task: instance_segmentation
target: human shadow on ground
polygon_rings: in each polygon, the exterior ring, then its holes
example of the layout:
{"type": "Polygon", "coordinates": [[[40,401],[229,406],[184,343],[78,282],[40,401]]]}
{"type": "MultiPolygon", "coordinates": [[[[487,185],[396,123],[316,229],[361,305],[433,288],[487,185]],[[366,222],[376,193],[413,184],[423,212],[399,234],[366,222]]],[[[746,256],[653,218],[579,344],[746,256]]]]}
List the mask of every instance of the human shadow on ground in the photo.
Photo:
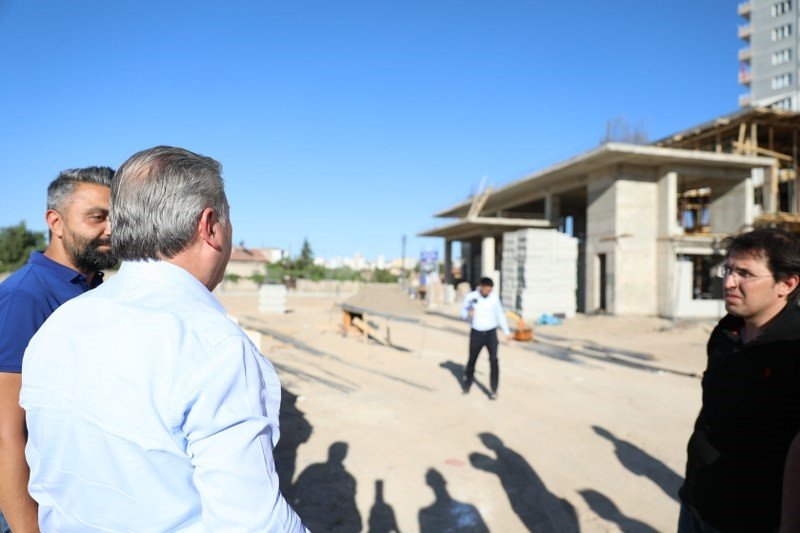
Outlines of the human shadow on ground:
{"type": "Polygon", "coordinates": [[[335,442],[329,448],[327,462],[310,465],[299,475],[294,485],[292,506],[307,527],[312,531],[345,533],[362,531],[362,520],[355,501],[356,489],[356,480],[345,468],[343,463],[348,451],[348,445],[343,442],[335,442]]]}
{"type": "Polygon", "coordinates": [[[578,343],[589,349],[602,352],[609,352],[644,361],[651,361],[655,359],[653,355],[648,353],[604,346],[591,340],[560,337],[555,335],[543,333],[537,333],[536,339],[543,339],[551,341],[556,341],[578,343]]]}
{"type": "Polygon", "coordinates": [[[281,391],[280,422],[280,439],[273,452],[276,468],[278,474],[281,491],[287,501],[291,501],[293,492],[292,482],[295,472],[297,452],[300,445],[308,441],[312,433],[313,429],[302,411],[297,408],[297,396],[282,387],[281,391]]]}
{"type": "MultiPolygon", "coordinates": [[[[463,387],[464,365],[450,361],[446,361],[438,365],[442,368],[449,370],[457,382],[459,389],[463,391],[463,387]]],[[[488,397],[490,397],[490,390],[474,376],[473,379],[473,383],[482,393],[488,397]]]]}
{"type": "Polygon", "coordinates": [[[472,467],[497,475],[506,493],[512,508],[529,531],[558,532],[572,532],[581,531],[575,509],[567,500],[560,498],[549,491],[541,478],[521,455],[504,445],[500,438],[491,433],[481,433],[479,437],[484,445],[494,452],[495,458],[479,453],[473,453],[469,456],[472,467]]]}
{"type": "Polygon", "coordinates": [[[385,502],[383,492],[383,480],[375,480],[375,502],[371,508],[368,523],[368,533],[399,533],[399,530],[393,508],[385,502]]]}
{"type": "Polygon", "coordinates": [[[658,530],[643,522],[625,515],[619,510],[612,500],[600,492],[590,489],[584,489],[579,492],[589,506],[597,515],[606,520],[617,524],[621,531],[635,533],[657,533],[658,530]]]}
{"type": "Polygon", "coordinates": [[[538,335],[535,344],[520,344],[523,348],[554,359],[575,364],[584,364],[583,358],[600,361],[629,368],[653,373],[662,372],[688,377],[698,377],[697,373],[678,370],[659,365],[651,355],[611,348],[592,343],[588,345],[582,343],[580,349],[568,346],[563,346],[547,340],[546,336],[538,335]],[[653,361],[652,363],[641,362],[642,360],[653,361]],[[632,360],[627,358],[637,359],[632,360]]]}
{"type": "Polygon", "coordinates": [[[434,492],[435,500],[430,506],[420,509],[418,514],[419,528],[420,533],[448,533],[455,532],[490,533],[477,508],[470,504],[457,501],[452,498],[447,491],[445,479],[438,470],[431,468],[426,473],[426,482],[434,492]]]}
{"type": "Polygon", "coordinates": [[[601,427],[592,425],[592,428],[596,434],[610,441],[615,447],[615,454],[622,465],[631,472],[639,476],[648,478],[660,488],[667,495],[679,503],[678,491],[683,481],[682,477],[658,459],[652,456],[637,446],[625,440],[619,439],[609,431],[601,427]]]}

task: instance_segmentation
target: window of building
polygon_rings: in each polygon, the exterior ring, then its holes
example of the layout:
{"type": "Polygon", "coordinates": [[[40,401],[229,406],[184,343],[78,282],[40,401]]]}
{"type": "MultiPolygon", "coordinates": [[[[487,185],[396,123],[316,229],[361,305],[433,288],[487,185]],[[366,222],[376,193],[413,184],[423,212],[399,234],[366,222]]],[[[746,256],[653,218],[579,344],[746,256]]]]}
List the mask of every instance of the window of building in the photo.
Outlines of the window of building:
{"type": "Polygon", "coordinates": [[[771,38],[773,42],[782,40],[787,38],[792,35],[792,28],[791,24],[784,24],[771,30],[771,38]]]}
{"type": "Polygon", "coordinates": [[[793,111],[793,103],[791,97],[786,97],[776,102],[769,107],[775,109],[780,109],[789,111],[793,111]]]}
{"type": "Polygon", "coordinates": [[[713,299],[720,299],[722,296],[722,281],[711,274],[722,264],[724,257],[711,255],[687,255],[682,254],[677,257],[678,261],[686,261],[692,263],[692,277],[691,281],[692,291],[692,299],[696,300],[713,299]]]}
{"type": "Polygon", "coordinates": [[[792,86],[792,77],[791,73],[783,73],[772,78],[771,86],[773,90],[777,90],[786,88],[792,86]]]}
{"type": "Polygon", "coordinates": [[[706,233],[710,232],[710,215],[711,189],[707,187],[704,188],[694,189],[679,192],[678,197],[677,222],[683,228],[685,233],[706,233]]]}
{"type": "Polygon", "coordinates": [[[791,12],[792,8],[792,0],[783,0],[772,5],[771,10],[771,14],[773,18],[786,14],[791,12]]]}
{"type": "Polygon", "coordinates": [[[782,64],[787,63],[791,60],[792,53],[791,49],[786,49],[772,53],[771,57],[771,61],[773,66],[782,64]]]}
{"type": "Polygon", "coordinates": [[[764,204],[764,186],[754,187],[753,192],[754,190],[754,204],[763,208],[764,204]]]}

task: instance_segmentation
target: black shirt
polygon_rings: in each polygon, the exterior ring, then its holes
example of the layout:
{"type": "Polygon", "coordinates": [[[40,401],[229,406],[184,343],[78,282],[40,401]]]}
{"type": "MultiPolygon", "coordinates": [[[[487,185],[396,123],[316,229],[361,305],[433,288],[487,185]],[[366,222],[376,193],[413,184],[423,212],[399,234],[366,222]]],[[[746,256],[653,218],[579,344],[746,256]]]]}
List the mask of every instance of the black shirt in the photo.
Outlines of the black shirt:
{"type": "Polygon", "coordinates": [[[760,336],[745,344],[741,342],[739,333],[743,326],[742,319],[729,315],[723,318],[712,333],[707,346],[708,365],[702,381],[703,404],[688,445],[686,480],[680,490],[681,500],[702,519],[724,531],[771,531],[779,526],[784,462],[792,439],[800,430],[800,310],[795,303],[789,303],[760,336]]]}

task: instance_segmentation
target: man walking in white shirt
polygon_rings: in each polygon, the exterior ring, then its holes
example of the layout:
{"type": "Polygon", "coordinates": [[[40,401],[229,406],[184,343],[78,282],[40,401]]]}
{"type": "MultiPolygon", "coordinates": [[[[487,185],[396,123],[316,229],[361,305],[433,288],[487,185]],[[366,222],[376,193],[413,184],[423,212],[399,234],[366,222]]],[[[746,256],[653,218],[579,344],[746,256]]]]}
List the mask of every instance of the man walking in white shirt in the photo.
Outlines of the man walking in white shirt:
{"type": "Polygon", "coordinates": [[[232,230],[219,162],[183,149],[160,146],[134,154],[116,173],[111,192],[112,248],[123,263],[118,274],[102,286],[62,305],[34,336],[23,358],[21,404],[26,412],[29,437],[25,453],[31,470],[29,492],[39,505],[39,521],[42,531],[254,531],[299,532],[307,531],[281,494],[272,453],[279,436],[280,383],[273,368],[238,326],[231,322],[211,292],[222,279],[231,252],[232,230]]]}
{"type": "Polygon", "coordinates": [[[462,383],[464,393],[468,392],[474,379],[474,367],[481,349],[485,346],[489,352],[491,392],[489,394],[489,399],[496,400],[499,378],[499,368],[497,355],[498,341],[496,330],[500,326],[507,338],[510,333],[504,310],[498,297],[493,291],[493,282],[491,278],[484,277],[479,280],[479,288],[466,295],[461,308],[461,318],[471,322],[469,350],[469,357],[462,383]]]}

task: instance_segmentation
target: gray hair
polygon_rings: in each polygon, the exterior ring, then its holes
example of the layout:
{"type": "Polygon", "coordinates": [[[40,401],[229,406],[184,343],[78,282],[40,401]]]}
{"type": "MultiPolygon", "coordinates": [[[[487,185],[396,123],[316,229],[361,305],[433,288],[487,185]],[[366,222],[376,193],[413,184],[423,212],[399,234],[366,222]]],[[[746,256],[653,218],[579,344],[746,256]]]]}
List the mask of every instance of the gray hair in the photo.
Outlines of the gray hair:
{"type": "Polygon", "coordinates": [[[197,154],[184,149],[166,146],[158,146],[134,154],[118,170],[111,186],[111,210],[110,217],[112,249],[117,257],[122,260],[163,259],[173,257],[185,249],[193,240],[199,218],[205,208],[213,208],[223,226],[228,224],[228,205],[224,189],[220,163],[211,158],[197,154]]]}
{"type": "Polygon", "coordinates": [[[92,166],[87,168],[63,170],[48,186],[47,199],[47,209],[58,211],[66,206],[77,185],[83,183],[98,184],[106,187],[110,187],[114,174],[114,170],[109,167],[92,166]]]}

